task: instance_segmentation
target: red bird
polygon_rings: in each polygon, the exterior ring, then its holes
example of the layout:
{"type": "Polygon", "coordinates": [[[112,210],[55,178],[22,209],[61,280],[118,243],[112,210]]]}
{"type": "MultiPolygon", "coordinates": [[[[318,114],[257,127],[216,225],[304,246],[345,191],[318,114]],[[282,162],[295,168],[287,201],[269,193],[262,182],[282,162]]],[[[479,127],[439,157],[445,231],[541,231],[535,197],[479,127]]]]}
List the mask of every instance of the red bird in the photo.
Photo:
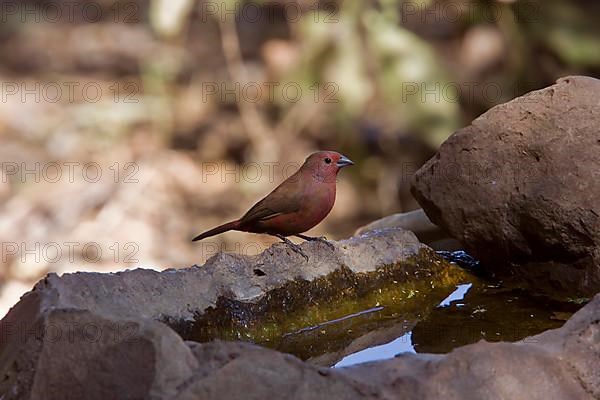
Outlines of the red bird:
{"type": "Polygon", "coordinates": [[[322,221],[329,213],[334,205],[336,194],[336,178],[340,169],[354,164],[350,159],[336,152],[330,151],[321,151],[312,154],[308,157],[298,171],[283,182],[264,198],[257,203],[240,219],[218,226],[195,237],[193,241],[201,240],[231,230],[267,234],[278,237],[295,251],[308,259],[299,247],[289,240],[286,236],[296,236],[305,240],[317,240],[325,242],[328,246],[334,247],[322,237],[310,237],[301,234],[322,221]]]}

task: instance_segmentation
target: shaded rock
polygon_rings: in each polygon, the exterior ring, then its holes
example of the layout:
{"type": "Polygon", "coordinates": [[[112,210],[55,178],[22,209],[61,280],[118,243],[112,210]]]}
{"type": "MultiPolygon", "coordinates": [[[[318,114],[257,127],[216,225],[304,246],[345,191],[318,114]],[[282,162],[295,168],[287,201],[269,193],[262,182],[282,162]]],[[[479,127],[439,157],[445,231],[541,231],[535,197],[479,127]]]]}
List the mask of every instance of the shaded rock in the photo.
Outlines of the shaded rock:
{"type": "Polygon", "coordinates": [[[49,311],[38,315],[41,305],[38,298],[30,296],[18,306],[18,310],[33,318],[26,327],[26,321],[3,321],[2,329],[5,337],[11,339],[0,358],[3,378],[0,389],[4,399],[66,400],[71,399],[119,399],[170,398],[177,393],[177,388],[198,366],[190,350],[176,333],[161,323],[147,320],[119,320],[100,317],[87,311],[62,309],[49,311]]]}
{"type": "Polygon", "coordinates": [[[230,399],[261,400],[271,398],[292,399],[356,399],[373,398],[377,390],[368,384],[356,381],[339,372],[305,363],[293,356],[269,350],[250,344],[215,341],[210,343],[191,345],[201,367],[194,379],[190,380],[174,400],[215,400],[230,399]]]}
{"type": "Polygon", "coordinates": [[[431,220],[461,242],[467,250],[496,272],[506,275],[515,274],[539,288],[573,294],[593,295],[600,290],[600,135],[600,80],[586,77],[568,77],[545,89],[533,92],[492,109],[477,119],[469,126],[453,134],[441,147],[437,155],[426,163],[415,175],[411,190],[431,220]]]}

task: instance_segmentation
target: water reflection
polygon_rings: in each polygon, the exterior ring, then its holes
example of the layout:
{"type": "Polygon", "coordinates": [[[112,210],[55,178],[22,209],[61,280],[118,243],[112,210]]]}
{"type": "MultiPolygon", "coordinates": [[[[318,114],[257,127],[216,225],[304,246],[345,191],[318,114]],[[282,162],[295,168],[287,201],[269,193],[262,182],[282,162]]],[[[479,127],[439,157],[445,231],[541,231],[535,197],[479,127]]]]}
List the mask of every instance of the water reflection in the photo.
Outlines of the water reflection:
{"type": "MultiPolygon", "coordinates": [[[[333,368],[345,367],[362,363],[381,360],[390,359],[401,353],[416,353],[412,340],[412,331],[403,335],[388,343],[368,348],[362,350],[348,355],[334,365],[333,368]]],[[[438,307],[448,307],[454,302],[463,300],[465,296],[474,284],[471,283],[458,285],[456,289],[439,304],[438,307]]]]}
{"type": "Polygon", "coordinates": [[[446,307],[450,306],[452,302],[463,300],[468,291],[470,290],[473,285],[471,282],[466,284],[462,284],[457,286],[456,290],[443,300],[437,307],[446,307]]]}
{"type": "Polygon", "coordinates": [[[345,357],[333,366],[334,368],[345,367],[362,363],[373,361],[389,359],[393,358],[397,355],[403,353],[416,353],[416,352],[412,343],[412,332],[409,332],[389,343],[365,349],[349,355],[345,357]]]}

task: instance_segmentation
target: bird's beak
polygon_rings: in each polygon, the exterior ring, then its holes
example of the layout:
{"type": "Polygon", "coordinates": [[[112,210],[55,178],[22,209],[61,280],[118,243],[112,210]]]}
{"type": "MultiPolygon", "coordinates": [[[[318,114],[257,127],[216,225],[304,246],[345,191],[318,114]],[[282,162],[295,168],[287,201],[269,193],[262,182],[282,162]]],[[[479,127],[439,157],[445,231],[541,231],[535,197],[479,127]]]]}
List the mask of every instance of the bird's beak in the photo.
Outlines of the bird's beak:
{"type": "Polygon", "coordinates": [[[337,162],[336,164],[338,168],[342,168],[347,166],[354,165],[354,161],[353,163],[351,160],[344,156],[341,156],[341,157],[337,162]]]}

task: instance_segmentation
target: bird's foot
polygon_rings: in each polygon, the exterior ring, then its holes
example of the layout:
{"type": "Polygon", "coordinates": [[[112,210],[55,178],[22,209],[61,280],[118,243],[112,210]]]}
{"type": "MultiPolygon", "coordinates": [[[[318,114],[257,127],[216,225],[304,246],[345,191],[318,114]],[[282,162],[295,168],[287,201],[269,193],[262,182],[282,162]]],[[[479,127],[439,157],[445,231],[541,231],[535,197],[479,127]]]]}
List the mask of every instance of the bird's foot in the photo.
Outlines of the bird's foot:
{"type": "Polygon", "coordinates": [[[333,244],[329,241],[327,239],[325,236],[315,237],[308,236],[300,234],[296,235],[294,236],[296,236],[307,241],[318,241],[325,244],[326,245],[332,250],[336,249],[335,248],[333,244]]]}
{"type": "Polygon", "coordinates": [[[288,243],[288,246],[295,252],[299,254],[300,254],[308,263],[309,259],[308,255],[305,254],[301,248],[301,247],[295,244],[290,241],[290,243],[288,243]]]}
{"type": "Polygon", "coordinates": [[[308,262],[309,258],[303,251],[300,246],[294,243],[285,237],[283,236],[277,235],[277,237],[281,239],[285,244],[295,252],[299,254],[308,262]]]}

